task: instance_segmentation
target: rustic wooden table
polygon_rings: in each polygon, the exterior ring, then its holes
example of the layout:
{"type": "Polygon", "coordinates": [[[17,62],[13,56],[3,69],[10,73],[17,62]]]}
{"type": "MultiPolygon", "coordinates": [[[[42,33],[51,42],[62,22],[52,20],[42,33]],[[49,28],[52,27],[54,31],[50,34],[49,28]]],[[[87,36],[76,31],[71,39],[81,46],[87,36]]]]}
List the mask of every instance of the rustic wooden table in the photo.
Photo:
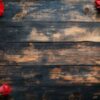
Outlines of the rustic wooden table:
{"type": "MultiPolygon", "coordinates": [[[[11,100],[100,100],[100,19],[99,14],[96,13],[94,6],[93,0],[4,0],[5,4],[5,14],[0,20],[0,84],[7,82],[12,85],[13,89],[12,94],[8,97],[6,99],[11,100]]],[[[0,100],[6,98],[2,97],[0,100]]]]}

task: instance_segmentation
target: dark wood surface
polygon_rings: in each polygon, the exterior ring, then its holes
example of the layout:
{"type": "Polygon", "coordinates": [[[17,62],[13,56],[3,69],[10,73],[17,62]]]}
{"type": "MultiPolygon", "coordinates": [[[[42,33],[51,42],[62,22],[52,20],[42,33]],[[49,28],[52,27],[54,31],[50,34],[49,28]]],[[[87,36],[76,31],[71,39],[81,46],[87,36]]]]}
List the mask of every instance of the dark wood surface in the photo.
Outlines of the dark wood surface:
{"type": "Polygon", "coordinates": [[[89,0],[74,0],[76,1],[70,0],[9,0],[5,1],[5,13],[3,17],[1,18],[0,19],[0,28],[1,26],[0,31],[1,35],[0,36],[0,41],[4,41],[2,40],[9,41],[45,41],[43,42],[52,41],[56,42],[59,41],[91,41],[100,42],[100,34],[99,30],[100,26],[100,17],[96,12],[93,1],[89,0]]]}
{"type": "Polygon", "coordinates": [[[35,41],[44,42],[68,42],[72,41],[74,42],[83,41],[87,41],[100,42],[100,33],[99,31],[100,27],[100,23],[98,22],[76,22],[71,21],[61,22],[55,22],[35,21],[22,21],[18,22],[6,21],[0,21],[0,39],[1,42],[12,42],[10,41],[15,42],[26,42],[30,41],[37,42],[35,41]]]}
{"type": "Polygon", "coordinates": [[[13,91],[9,97],[4,97],[0,96],[0,100],[59,100],[100,100],[100,15],[96,11],[94,5],[94,0],[4,0],[5,6],[5,12],[4,16],[0,18],[0,84],[7,82],[13,87],[13,91]]]}
{"type": "MultiPolygon", "coordinates": [[[[6,99],[10,100],[14,99],[15,100],[29,100],[27,99],[33,100],[34,97],[34,100],[44,100],[44,98],[47,100],[56,100],[54,99],[61,100],[70,100],[71,97],[76,98],[80,98],[80,96],[82,100],[87,100],[89,99],[94,100],[95,97],[97,99],[95,100],[99,100],[99,91],[100,83],[99,85],[100,73],[100,66],[94,66],[90,65],[86,66],[85,65],[75,66],[64,65],[60,66],[49,65],[49,66],[40,65],[36,66],[37,65],[31,66],[27,65],[21,66],[16,65],[10,66],[6,65],[2,65],[1,67],[0,65],[0,79],[1,77],[0,83],[2,83],[6,82],[12,85],[13,87],[13,91],[11,95],[6,99]]],[[[3,96],[2,99],[4,99],[3,96]]]]}
{"type": "Polygon", "coordinates": [[[98,84],[99,83],[100,75],[100,66],[87,65],[72,65],[74,66],[68,65],[36,65],[38,66],[32,65],[14,65],[10,66],[6,65],[0,65],[0,78],[1,78],[0,82],[4,83],[3,82],[5,81],[13,85],[18,86],[37,86],[63,86],[82,85],[86,85],[86,86],[90,85],[90,86],[94,84],[98,84]]]}
{"type": "Polygon", "coordinates": [[[25,64],[32,65],[81,65],[79,64],[88,65],[99,65],[100,63],[100,43],[98,42],[66,42],[67,43],[63,42],[62,43],[60,42],[56,43],[50,42],[52,43],[48,42],[49,43],[43,42],[42,43],[40,42],[35,43],[29,42],[31,43],[25,42],[9,42],[7,43],[0,43],[0,50],[1,54],[0,63],[2,65],[6,64],[11,65],[15,64],[20,65],[27,65],[25,64]]]}

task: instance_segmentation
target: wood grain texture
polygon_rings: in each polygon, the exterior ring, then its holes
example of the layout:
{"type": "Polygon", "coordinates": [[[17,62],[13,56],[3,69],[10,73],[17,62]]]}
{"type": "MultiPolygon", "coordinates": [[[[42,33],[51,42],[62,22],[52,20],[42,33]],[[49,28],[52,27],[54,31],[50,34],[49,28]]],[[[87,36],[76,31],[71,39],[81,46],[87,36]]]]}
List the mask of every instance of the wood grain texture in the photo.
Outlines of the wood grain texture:
{"type": "Polygon", "coordinates": [[[26,2],[26,0],[25,0],[21,2],[6,2],[5,13],[4,17],[2,19],[6,20],[10,19],[9,20],[19,21],[23,20],[27,20],[44,21],[69,21],[67,20],[74,21],[91,21],[96,22],[94,21],[98,22],[99,21],[100,23],[100,20],[97,13],[96,12],[93,1],[87,0],[89,1],[86,1],[82,0],[84,1],[77,0],[79,1],[67,0],[69,1],[65,0],[39,0],[38,2],[38,0],[31,2],[26,2]],[[13,9],[14,7],[14,11],[13,9]]]}
{"type": "Polygon", "coordinates": [[[60,87],[22,87],[24,88],[20,87],[16,87],[17,89],[17,91],[13,91],[15,92],[8,97],[6,97],[6,99],[2,97],[3,98],[0,98],[2,100],[2,99],[7,100],[13,100],[11,99],[16,100],[33,100],[34,97],[34,100],[56,100],[54,99],[59,100],[71,100],[71,98],[75,98],[72,100],[88,100],[88,99],[92,100],[96,99],[94,100],[98,100],[100,99],[99,90],[99,85],[87,86],[81,86],[77,85],[79,86],[68,86],[64,87],[66,86],[62,87],[64,86],[60,87]]]}
{"type": "Polygon", "coordinates": [[[64,86],[62,85],[66,86],[79,85],[77,84],[81,85],[85,85],[88,86],[86,85],[100,84],[100,66],[92,66],[92,65],[90,66],[86,65],[88,66],[81,65],[79,66],[75,65],[77,66],[73,65],[75,66],[61,65],[62,66],[58,65],[59,66],[53,65],[48,66],[40,65],[36,66],[36,65],[31,66],[27,65],[21,66],[14,65],[10,66],[5,65],[3,66],[4,65],[0,66],[0,84],[6,82],[7,82],[15,86],[36,86],[34,85],[41,86],[64,86]]]}
{"type": "Polygon", "coordinates": [[[3,42],[3,40],[8,41],[34,41],[32,42],[39,41],[46,41],[44,42],[51,41],[91,41],[100,42],[100,34],[99,29],[100,25],[100,21],[99,17],[96,12],[94,6],[93,1],[89,0],[81,0],[83,1],[77,0],[73,1],[73,0],[32,0],[26,1],[27,0],[22,1],[20,0],[12,1],[9,0],[5,1],[5,15],[1,18],[0,19],[0,33],[1,33],[0,37],[0,41],[3,42]]]}
{"type": "Polygon", "coordinates": [[[20,65],[27,65],[25,64],[32,65],[67,65],[72,65],[77,64],[75,65],[86,64],[84,65],[91,64],[89,65],[94,64],[92,65],[98,64],[99,66],[100,62],[100,43],[98,42],[65,42],[59,43],[61,42],[55,43],[51,42],[45,43],[46,42],[38,43],[40,42],[35,43],[29,42],[31,43],[26,42],[16,43],[7,42],[9,43],[0,43],[1,55],[0,62],[1,62],[0,64],[7,64],[11,65],[15,64],[20,65]]]}
{"type": "MultiPolygon", "coordinates": [[[[58,1],[56,0],[2,0],[5,2],[32,2],[36,1],[36,2],[41,1],[45,2],[43,1],[49,1],[47,2],[52,1],[58,1]]],[[[65,2],[94,2],[90,0],[80,0],[82,1],[78,0],[74,0],[76,1],[70,0],[58,0],[63,2],[67,1],[65,2]]]]}
{"type": "MultiPolygon", "coordinates": [[[[0,66],[0,84],[7,82],[13,86],[13,93],[8,97],[6,97],[10,100],[30,100],[28,99],[33,100],[34,97],[34,100],[55,100],[56,97],[56,100],[70,100],[71,97],[77,98],[77,95],[79,99],[81,96],[83,100],[93,99],[96,98],[96,100],[99,100],[100,96],[100,89],[99,91],[100,83],[100,78],[99,76],[100,66],[83,66],[85,65],[77,66],[66,66],[68,65],[62,66],[53,66],[55,65],[45,66],[44,65],[36,66],[37,65],[31,66],[27,65],[23,66],[18,66],[15,65],[11,66],[0,66]]],[[[3,97],[0,99],[4,99],[3,97]]]]}
{"type": "Polygon", "coordinates": [[[0,18],[0,84],[9,83],[13,87],[13,91],[10,96],[6,97],[0,96],[0,100],[100,100],[100,31],[99,33],[100,27],[100,15],[96,11],[94,5],[94,0],[3,0],[5,4],[5,12],[4,16],[0,18]]]}
{"type": "Polygon", "coordinates": [[[100,27],[100,23],[94,22],[74,22],[70,21],[62,22],[49,22],[37,21],[33,21],[11,22],[1,21],[0,28],[0,40],[2,43],[5,39],[5,42],[24,42],[22,41],[26,42],[31,41],[36,42],[34,41],[48,42],[52,41],[53,42],[75,41],[75,42],[80,41],[89,41],[100,42],[100,33],[99,31],[100,27]]]}

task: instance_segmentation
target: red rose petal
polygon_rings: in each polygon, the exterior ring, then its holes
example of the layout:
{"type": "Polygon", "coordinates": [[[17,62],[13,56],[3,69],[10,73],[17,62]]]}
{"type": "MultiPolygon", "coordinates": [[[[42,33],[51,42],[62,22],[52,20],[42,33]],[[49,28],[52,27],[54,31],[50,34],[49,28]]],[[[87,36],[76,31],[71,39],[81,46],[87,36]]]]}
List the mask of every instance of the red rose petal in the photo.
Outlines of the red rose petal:
{"type": "Polygon", "coordinates": [[[99,7],[100,5],[100,0],[96,0],[96,3],[99,7]]]}
{"type": "Polygon", "coordinates": [[[0,94],[5,95],[3,96],[9,95],[12,91],[12,90],[11,86],[7,84],[3,84],[0,88],[0,94]]]}
{"type": "Polygon", "coordinates": [[[3,4],[2,0],[0,0],[0,16],[3,16],[4,12],[4,2],[3,4]]]}

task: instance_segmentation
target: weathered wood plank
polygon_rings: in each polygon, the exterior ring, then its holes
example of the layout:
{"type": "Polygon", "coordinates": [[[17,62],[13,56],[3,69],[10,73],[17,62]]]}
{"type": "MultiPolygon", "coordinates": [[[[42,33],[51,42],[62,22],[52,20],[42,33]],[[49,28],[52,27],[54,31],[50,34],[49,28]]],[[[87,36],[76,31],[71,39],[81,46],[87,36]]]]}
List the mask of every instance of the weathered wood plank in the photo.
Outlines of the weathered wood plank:
{"type": "MultiPolygon", "coordinates": [[[[93,1],[91,0],[39,0],[32,3],[33,0],[4,0],[6,5],[5,14],[3,18],[0,18],[0,42],[5,42],[0,44],[0,84],[6,82],[10,83],[13,87],[13,92],[8,100],[67,100],[100,100],[100,42],[100,36],[99,32],[100,24],[100,19],[97,18],[96,13],[93,6],[93,1]],[[34,41],[32,42],[40,41],[49,43],[31,43],[26,41],[34,41]],[[57,41],[62,42],[66,41],[68,42],[69,43],[50,43],[50,41],[57,42],[57,41]],[[90,11],[84,11],[84,9],[90,7],[90,11]],[[77,42],[79,41],[96,41],[94,42],[77,42]],[[69,42],[68,41],[75,41],[73,42],[69,42]],[[29,1],[28,2],[23,1],[29,1]]],[[[6,98],[0,98],[1,100],[6,98]]]]}
{"type": "Polygon", "coordinates": [[[100,84],[99,86],[100,80],[100,66],[66,66],[68,65],[62,66],[23,66],[17,66],[13,65],[15,66],[0,66],[0,84],[6,82],[7,82],[13,86],[13,92],[10,97],[7,97],[10,99],[17,100],[23,100],[21,99],[27,100],[30,98],[30,100],[33,100],[33,96],[35,100],[44,100],[45,97],[45,100],[53,100],[54,97],[57,100],[59,100],[56,98],[61,98],[59,99],[62,100],[67,100],[65,99],[71,100],[69,99],[72,94],[76,97],[75,93],[76,94],[78,94],[82,96],[82,98],[86,98],[83,100],[88,100],[89,98],[93,98],[96,96],[97,99],[95,100],[99,100],[100,94],[99,96],[100,90],[100,84]],[[25,99],[24,98],[25,96],[25,99]]]}
{"type": "MultiPolygon", "coordinates": [[[[5,2],[41,2],[39,1],[44,2],[55,2],[56,1],[57,3],[57,0],[2,0],[5,2]]],[[[69,3],[74,3],[83,2],[81,3],[86,2],[84,3],[89,2],[95,2],[91,0],[58,0],[60,1],[66,3],[64,2],[68,3],[71,2],[69,3]]]]}
{"type": "MultiPolygon", "coordinates": [[[[10,100],[14,99],[12,100],[33,100],[34,97],[34,100],[71,100],[70,98],[74,98],[73,100],[99,100],[100,98],[99,85],[95,85],[93,86],[74,86],[58,87],[34,87],[35,88],[31,87],[30,88],[28,87],[24,87],[23,91],[14,91],[12,95],[11,93],[11,96],[8,97],[8,99],[7,98],[6,96],[6,99],[2,97],[3,98],[0,98],[2,100],[10,100]],[[80,99],[77,98],[82,98],[80,99]]],[[[17,87],[17,89],[18,89],[22,87],[17,87]]]]}
{"type": "Polygon", "coordinates": [[[78,65],[70,66],[66,65],[58,66],[50,65],[52,66],[42,66],[44,65],[36,66],[27,66],[29,65],[19,66],[14,65],[12,66],[0,66],[0,84],[6,82],[7,82],[13,85],[18,86],[32,86],[37,85],[42,86],[40,85],[47,86],[61,86],[65,85],[63,86],[74,85],[79,85],[77,84],[81,85],[100,84],[100,66],[83,66],[85,65],[77,66],[78,65]]]}
{"type": "Polygon", "coordinates": [[[70,65],[77,64],[75,65],[85,64],[83,65],[92,64],[100,64],[100,43],[98,42],[70,42],[64,43],[66,42],[56,43],[51,43],[53,42],[45,43],[38,43],[40,42],[34,43],[26,43],[28,42],[14,43],[15,42],[11,43],[10,42],[8,43],[0,43],[0,51],[1,53],[0,64],[7,64],[11,65],[15,64],[20,65],[27,65],[25,64],[32,65],[42,65],[40,64],[47,65],[70,65]]]}
{"type": "Polygon", "coordinates": [[[80,2],[75,1],[74,3],[73,0],[69,2],[69,0],[68,1],[64,0],[65,1],[61,0],[44,0],[46,1],[39,0],[37,3],[37,1],[32,3],[30,2],[31,3],[23,2],[25,3],[21,2],[19,3],[13,2],[13,3],[11,2],[6,4],[6,8],[4,17],[2,19],[6,20],[10,19],[8,20],[15,20],[13,21],[22,20],[27,20],[44,21],[69,21],[67,20],[74,21],[72,20],[77,21],[99,21],[100,23],[100,19],[97,17],[96,12],[94,7],[93,2],[91,2],[85,1],[84,3],[80,1],[80,2]]]}
{"type": "Polygon", "coordinates": [[[51,42],[64,41],[62,42],[67,41],[91,41],[100,42],[100,33],[99,31],[100,27],[100,23],[94,22],[73,22],[69,21],[63,22],[51,22],[35,21],[15,22],[11,22],[1,21],[0,28],[0,40],[2,43],[5,39],[5,42],[10,41],[10,42],[13,41],[13,42],[18,41],[22,42],[23,41],[34,41],[32,42],[37,41],[46,42],[53,41],[51,42]]]}

